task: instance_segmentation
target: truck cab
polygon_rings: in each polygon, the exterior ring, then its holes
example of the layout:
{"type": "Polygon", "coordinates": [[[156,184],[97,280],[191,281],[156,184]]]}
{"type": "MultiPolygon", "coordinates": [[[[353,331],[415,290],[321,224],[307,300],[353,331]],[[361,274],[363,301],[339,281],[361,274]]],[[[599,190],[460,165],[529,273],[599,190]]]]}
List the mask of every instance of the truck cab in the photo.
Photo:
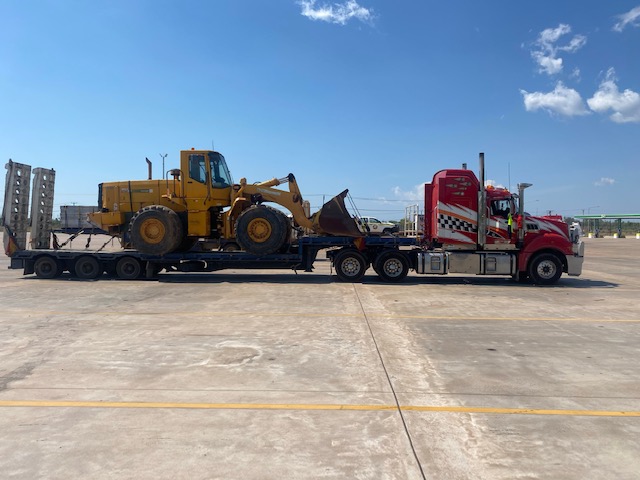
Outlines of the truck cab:
{"type": "Polygon", "coordinates": [[[427,251],[441,251],[452,273],[456,267],[459,273],[489,274],[487,273],[509,274],[519,278],[531,277],[538,283],[555,283],[563,272],[572,275],[580,275],[584,253],[584,245],[579,237],[570,234],[568,225],[560,219],[531,216],[524,212],[524,190],[531,184],[520,184],[518,195],[502,187],[484,186],[484,158],[481,153],[481,181],[467,168],[441,170],[434,175],[432,182],[425,184],[425,233],[424,240],[427,251]]]}

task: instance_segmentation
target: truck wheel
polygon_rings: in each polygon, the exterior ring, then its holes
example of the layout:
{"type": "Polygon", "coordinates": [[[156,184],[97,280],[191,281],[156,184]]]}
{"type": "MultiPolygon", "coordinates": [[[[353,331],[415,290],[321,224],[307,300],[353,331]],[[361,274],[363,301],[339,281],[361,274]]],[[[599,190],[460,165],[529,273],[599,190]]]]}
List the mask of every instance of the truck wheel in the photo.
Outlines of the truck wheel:
{"type": "Polygon", "coordinates": [[[393,251],[383,253],[377,257],[374,263],[374,269],[381,279],[388,282],[398,282],[402,280],[407,276],[409,269],[409,264],[405,256],[398,252],[393,251]]]}
{"type": "Polygon", "coordinates": [[[73,269],[76,276],[80,279],[95,279],[103,272],[97,259],[88,255],[84,255],[77,259],[74,265],[73,269]]]}
{"type": "Polygon", "coordinates": [[[368,266],[364,257],[361,253],[354,249],[349,249],[339,252],[333,259],[333,263],[339,280],[346,282],[357,282],[361,280],[365,273],[368,266]]]}
{"type": "Polygon", "coordinates": [[[116,273],[119,278],[125,280],[132,280],[137,279],[141,276],[142,268],[140,262],[136,259],[132,257],[126,257],[119,259],[116,265],[116,273]]]}
{"type": "Polygon", "coordinates": [[[62,268],[56,259],[50,256],[45,255],[37,258],[34,264],[34,272],[38,278],[47,279],[52,279],[60,276],[62,272],[62,268]]]}
{"type": "Polygon", "coordinates": [[[555,254],[544,253],[536,256],[531,260],[529,267],[529,276],[535,284],[544,285],[550,285],[556,283],[561,276],[562,272],[562,263],[555,254]]]}
{"type": "Polygon", "coordinates": [[[181,222],[176,212],[167,207],[159,205],[152,205],[143,208],[134,215],[131,220],[129,230],[132,245],[134,249],[143,253],[153,255],[163,255],[175,251],[181,244],[184,239],[184,230],[181,222]]]}
{"type": "Polygon", "coordinates": [[[249,253],[257,255],[267,255],[278,251],[284,244],[287,239],[288,230],[286,226],[288,221],[287,217],[281,212],[273,208],[262,205],[250,207],[241,213],[238,218],[235,225],[235,231],[236,239],[241,248],[249,253]]]}

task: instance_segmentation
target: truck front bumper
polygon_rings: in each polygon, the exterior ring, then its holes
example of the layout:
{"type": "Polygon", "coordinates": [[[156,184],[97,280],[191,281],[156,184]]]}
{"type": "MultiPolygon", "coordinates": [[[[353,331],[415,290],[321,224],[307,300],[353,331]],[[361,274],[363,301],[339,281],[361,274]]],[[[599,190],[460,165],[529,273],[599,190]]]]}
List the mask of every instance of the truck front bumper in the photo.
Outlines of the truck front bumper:
{"type": "Polygon", "coordinates": [[[577,243],[573,245],[573,255],[567,257],[567,274],[570,276],[579,276],[582,272],[582,268],[584,257],[585,245],[581,238],[577,243]]]}

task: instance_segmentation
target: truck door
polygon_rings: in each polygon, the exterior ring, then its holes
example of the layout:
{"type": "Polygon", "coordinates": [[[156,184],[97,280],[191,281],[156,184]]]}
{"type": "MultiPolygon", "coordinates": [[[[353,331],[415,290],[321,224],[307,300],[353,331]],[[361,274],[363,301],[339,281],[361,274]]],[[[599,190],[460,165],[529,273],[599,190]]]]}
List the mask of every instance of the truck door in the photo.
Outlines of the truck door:
{"type": "Polygon", "coordinates": [[[514,228],[516,215],[514,202],[511,197],[492,199],[490,203],[489,214],[487,229],[487,243],[509,243],[514,237],[514,231],[511,232],[511,239],[509,234],[508,223],[509,215],[512,215],[512,229],[514,228]]]}

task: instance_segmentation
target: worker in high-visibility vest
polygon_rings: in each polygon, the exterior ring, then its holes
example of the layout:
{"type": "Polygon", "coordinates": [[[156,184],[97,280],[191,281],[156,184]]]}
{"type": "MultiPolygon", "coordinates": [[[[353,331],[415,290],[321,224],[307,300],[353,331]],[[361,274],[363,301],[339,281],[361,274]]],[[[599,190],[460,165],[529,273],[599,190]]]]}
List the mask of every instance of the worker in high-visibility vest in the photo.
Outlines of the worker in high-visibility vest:
{"type": "Polygon", "coordinates": [[[509,239],[513,238],[512,237],[512,233],[513,219],[510,209],[507,209],[507,228],[509,239]]]}

